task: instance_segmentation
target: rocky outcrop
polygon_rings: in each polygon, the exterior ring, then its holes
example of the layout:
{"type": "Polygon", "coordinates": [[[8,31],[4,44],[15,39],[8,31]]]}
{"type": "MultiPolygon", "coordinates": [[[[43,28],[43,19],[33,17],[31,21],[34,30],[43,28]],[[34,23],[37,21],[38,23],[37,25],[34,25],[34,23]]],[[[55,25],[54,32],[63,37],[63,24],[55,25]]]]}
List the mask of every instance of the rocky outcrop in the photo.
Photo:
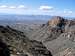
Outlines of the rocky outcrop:
{"type": "Polygon", "coordinates": [[[29,39],[33,39],[44,42],[49,41],[50,41],[57,38],[60,34],[64,32],[66,23],[67,20],[61,17],[57,16],[53,17],[49,22],[48,20],[47,24],[44,24],[43,27],[40,28],[36,31],[32,33],[31,34],[31,38],[29,39]]]}
{"type": "Polygon", "coordinates": [[[1,38],[2,42],[0,42],[0,56],[52,56],[51,52],[48,50],[47,49],[42,43],[34,40],[29,40],[23,33],[23,32],[13,29],[12,28],[8,26],[4,27],[5,26],[0,26],[0,40],[1,38]],[[5,43],[5,44],[4,45],[4,43],[5,43]],[[9,50],[9,51],[8,52],[8,50],[9,50]]]}
{"type": "Polygon", "coordinates": [[[75,55],[75,36],[74,38],[75,34],[75,21],[74,20],[70,20],[63,18],[59,16],[57,16],[53,17],[49,22],[48,20],[47,24],[43,24],[41,28],[38,29],[40,30],[38,30],[33,33],[30,34],[32,35],[28,35],[32,37],[29,39],[39,40],[37,41],[43,42],[44,45],[52,52],[53,56],[75,56],[74,53],[75,55]],[[69,51],[70,50],[72,51],[69,51]]]}
{"type": "Polygon", "coordinates": [[[53,56],[75,56],[75,49],[71,48],[66,48],[66,49],[60,52],[53,56]]]}
{"type": "Polygon", "coordinates": [[[65,31],[66,32],[74,32],[75,30],[75,20],[69,20],[66,22],[65,31]]]}
{"type": "MultiPolygon", "coordinates": [[[[54,56],[75,56],[75,20],[72,20],[66,19],[62,17],[58,16],[55,16],[45,24],[41,24],[43,25],[36,30],[31,33],[29,32],[27,32],[31,34],[28,35],[29,39],[34,40],[32,41],[28,40],[28,43],[26,40],[24,44],[25,45],[28,46],[24,48],[27,48],[24,50],[30,50],[28,51],[22,51],[25,52],[25,54],[29,55],[27,54],[35,56],[37,55],[40,56],[44,55],[42,56],[47,56],[47,54],[51,56],[50,54],[51,53],[47,51],[50,50],[53,55],[54,56]],[[46,46],[45,48],[43,45],[43,44],[46,46]],[[26,45],[26,41],[28,44],[26,45]],[[47,50],[46,48],[47,46],[47,50]],[[38,41],[35,41],[36,40],[38,41]]],[[[18,32],[19,35],[19,33],[22,34],[20,33],[24,34],[22,32],[18,32]]],[[[20,46],[21,48],[22,42],[19,42],[21,43],[20,46]]],[[[5,32],[3,31],[2,31],[3,33],[5,32]]],[[[19,48],[17,45],[18,49],[19,49],[19,48]]],[[[13,50],[15,50],[14,48],[13,50]]],[[[23,46],[22,47],[23,49],[23,46]]]]}
{"type": "Polygon", "coordinates": [[[57,26],[61,27],[65,25],[65,19],[59,16],[55,16],[50,20],[49,20],[47,24],[49,25],[47,26],[52,26],[53,27],[57,26]]]}

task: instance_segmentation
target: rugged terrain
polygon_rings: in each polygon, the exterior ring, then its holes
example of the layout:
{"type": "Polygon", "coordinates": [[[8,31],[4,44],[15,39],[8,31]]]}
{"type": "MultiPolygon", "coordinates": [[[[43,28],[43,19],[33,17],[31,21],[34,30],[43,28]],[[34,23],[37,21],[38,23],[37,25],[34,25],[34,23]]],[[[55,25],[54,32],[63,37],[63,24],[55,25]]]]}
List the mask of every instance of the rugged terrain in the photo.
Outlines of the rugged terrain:
{"type": "Polygon", "coordinates": [[[6,26],[0,26],[0,56],[52,56],[51,52],[48,50],[47,49],[42,43],[35,40],[30,40],[25,36],[23,32],[10,28],[12,27],[6,26]]]}
{"type": "Polygon", "coordinates": [[[54,16],[53,18],[46,23],[41,25],[42,26],[37,27],[39,28],[37,30],[36,28],[32,30],[32,32],[27,35],[29,38],[29,39],[34,40],[36,40],[42,42],[48,49],[49,50],[50,50],[53,55],[54,56],[75,56],[75,20],[69,20],[59,16],[54,16]]]}
{"type": "Polygon", "coordinates": [[[0,25],[0,30],[1,32],[0,31],[1,40],[9,46],[9,50],[11,50],[11,55],[22,56],[26,55],[31,56],[52,56],[50,55],[57,56],[75,56],[75,20],[72,20],[66,19],[62,17],[58,16],[55,16],[51,18],[47,23],[41,24],[23,24],[25,23],[21,24],[17,24],[9,25],[12,27],[6,26],[7,27],[1,26],[0,25]]]}

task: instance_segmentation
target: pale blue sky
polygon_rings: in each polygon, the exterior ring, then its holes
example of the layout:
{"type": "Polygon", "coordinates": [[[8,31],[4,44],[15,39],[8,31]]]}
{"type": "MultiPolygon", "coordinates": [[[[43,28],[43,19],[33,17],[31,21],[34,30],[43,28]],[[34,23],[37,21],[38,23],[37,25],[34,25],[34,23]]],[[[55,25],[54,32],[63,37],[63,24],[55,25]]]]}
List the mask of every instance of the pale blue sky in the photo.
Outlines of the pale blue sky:
{"type": "Polygon", "coordinates": [[[19,14],[32,15],[52,15],[65,16],[70,16],[74,17],[75,15],[75,5],[74,7],[75,3],[75,0],[0,0],[0,13],[4,13],[13,14],[19,14]]]}

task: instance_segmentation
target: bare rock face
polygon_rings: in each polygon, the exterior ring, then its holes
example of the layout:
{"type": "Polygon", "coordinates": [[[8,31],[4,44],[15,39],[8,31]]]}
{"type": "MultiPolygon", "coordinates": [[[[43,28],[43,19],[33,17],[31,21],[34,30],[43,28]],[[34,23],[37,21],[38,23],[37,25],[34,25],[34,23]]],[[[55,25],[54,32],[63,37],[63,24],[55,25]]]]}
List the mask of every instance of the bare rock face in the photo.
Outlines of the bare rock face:
{"type": "MultiPolygon", "coordinates": [[[[56,56],[75,56],[75,21],[73,20],[68,20],[59,16],[56,16],[54,17],[50,20],[46,23],[48,24],[43,24],[42,27],[38,28],[37,30],[32,33],[28,35],[30,39],[27,38],[23,33],[23,32],[18,31],[9,27],[9,26],[6,27],[0,26],[0,34],[1,38],[5,44],[6,43],[8,46],[9,44],[9,48],[11,51],[10,50],[11,56],[15,55],[13,56],[53,56],[51,55],[56,56]],[[30,40],[31,39],[33,40],[30,40]]],[[[30,33],[29,31],[28,33],[30,33]]]]}
{"type": "Polygon", "coordinates": [[[65,22],[64,18],[63,18],[59,16],[57,16],[53,17],[49,22],[48,20],[48,25],[53,27],[58,26],[60,27],[65,24],[65,22]]]}
{"type": "Polygon", "coordinates": [[[66,49],[62,51],[55,55],[53,56],[75,56],[75,49],[71,48],[66,48],[66,49]]]}
{"type": "Polygon", "coordinates": [[[69,20],[66,22],[65,31],[66,32],[74,32],[75,30],[75,20],[69,20]]]}
{"type": "Polygon", "coordinates": [[[53,55],[54,56],[75,56],[75,36],[74,38],[75,34],[75,21],[74,20],[70,20],[63,18],[59,16],[57,16],[53,17],[49,22],[48,20],[47,24],[44,24],[43,27],[40,28],[36,31],[30,35],[32,39],[33,39],[43,42],[44,45],[50,50],[53,55]]]}
{"type": "Polygon", "coordinates": [[[74,52],[75,54],[74,50],[75,52],[75,50],[71,48],[68,48],[63,51],[59,53],[59,55],[64,56],[75,56],[74,52]]]}
{"type": "Polygon", "coordinates": [[[13,29],[12,28],[8,26],[4,27],[5,26],[0,26],[0,38],[2,41],[3,42],[0,41],[0,56],[52,56],[51,52],[48,50],[47,49],[42,43],[34,40],[29,40],[23,33],[23,32],[13,29]]]}

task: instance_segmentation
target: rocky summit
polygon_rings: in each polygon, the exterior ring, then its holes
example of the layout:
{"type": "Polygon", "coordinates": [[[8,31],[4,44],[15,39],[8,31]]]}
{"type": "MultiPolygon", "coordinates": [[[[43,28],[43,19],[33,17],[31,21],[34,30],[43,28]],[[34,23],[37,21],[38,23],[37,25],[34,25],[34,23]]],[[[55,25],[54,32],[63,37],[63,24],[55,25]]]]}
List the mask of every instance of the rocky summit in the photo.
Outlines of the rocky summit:
{"type": "Polygon", "coordinates": [[[75,56],[75,20],[69,20],[59,16],[54,16],[54,17],[47,22],[47,23],[42,25],[42,27],[41,27],[37,30],[32,33],[30,34],[32,35],[28,35],[32,37],[29,39],[33,39],[41,42],[46,46],[48,50],[50,50],[53,56],[75,56]]]}
{"type": "Polygon", "coordinates": [[[51,18],[47,23],[39,25],[40,24],[23,25],[23,26],[19,24],[18,27],[16,24],[15,26],[17,27],[13,27],[11,26],[12,27],[6,26],[0,26],[0,54],[4,56],[4,55],[9,56],[75,56],[75,20],[72,20],[66,19],[62,17],[58,16],[55,16],[51,18]]]}
{"type": "Polygon", "coordinates": [[[6,26],[0,26],[0,56],[52,56],[51,52],[41,43],[43,42],[39,42],[35,40],[29,40],[25,35],[23,32],[10,28],[12,27],[6,26]]]}
{"type": "Polygon", "coordinates": [[[65,22],[64,18],[63,18],[59,16],[55,16],[50,20],[48,21],[48,25],[53,27],[58,26],[60,27],[64,25],[65,23],[65,22]]]}

